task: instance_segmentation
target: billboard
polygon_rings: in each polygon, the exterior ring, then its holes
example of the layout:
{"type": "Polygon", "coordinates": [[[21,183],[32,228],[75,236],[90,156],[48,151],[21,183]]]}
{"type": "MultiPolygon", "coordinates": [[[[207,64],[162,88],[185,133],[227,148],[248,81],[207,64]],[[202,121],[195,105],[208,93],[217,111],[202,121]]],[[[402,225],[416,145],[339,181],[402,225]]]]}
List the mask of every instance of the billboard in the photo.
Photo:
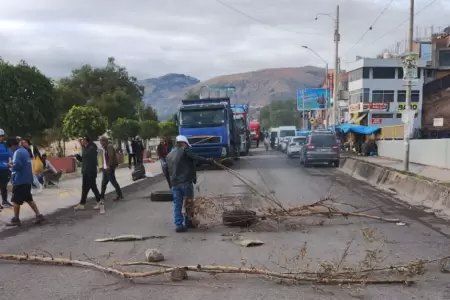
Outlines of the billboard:
{"type": "Polygon", "coordinates": [[[330,108],[331,104],[330,89],[326,88],[306,88],[304,89],[299,89],[297,93],[297,109],[300,111],[307,110],[305,111],[314,110],[322,110],[330,108]]]}

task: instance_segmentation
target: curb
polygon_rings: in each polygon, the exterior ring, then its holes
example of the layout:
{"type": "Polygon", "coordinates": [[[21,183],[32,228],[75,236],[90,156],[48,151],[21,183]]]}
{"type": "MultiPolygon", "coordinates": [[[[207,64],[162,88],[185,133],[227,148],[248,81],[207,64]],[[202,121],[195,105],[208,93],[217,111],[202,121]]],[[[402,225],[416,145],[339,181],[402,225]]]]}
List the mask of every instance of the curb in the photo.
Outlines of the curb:
{"type": "MultiPolygon", "coordinates": [[[[97,210],[88,210],[75,212],[72,205],[69,207],[58,209],[51,213],[45,215],[46,221],[42,226],[53,225],[62,223],[65,216],[71,213],[70,217],[70,221],[88,219],[99,215],[97,210]]],[[[164,174],[160,173],[155,176],[136,181],[122,188],[122,191],[127,198],[127,194],[131,195],[134,193],[165,180],[164,174]]],[[[0,226],[0,240],[16,235],[37,227],[32,222],[34,218],[22,220],[21,227],[13,227],[11,228],[0,226]]],[[[129,201],[126,199],[115,202],[107,198],[112,194],[115,194],[115,190],[105,194],[106,198],[105,205],[107,211],[110,209],[114,209],[113,206],[128,205],[129,201]]],[[[90,196],[87,200],[87,204],[93,204],[95,198],[90,196]]]]}
{"type": "Polygon", "coordinates": [[[339,170],[356,179],[367,182],[372,185],[379,188],[393,193],[396,197],[410,205],[415,206],[422,209],[425,208],[434,213],[450,217],[450,187],[442,183],[423,176],[418,175],[414,173],[402,171],[368,162],[364,160],[352,157],[347,157],[339,170]]]}

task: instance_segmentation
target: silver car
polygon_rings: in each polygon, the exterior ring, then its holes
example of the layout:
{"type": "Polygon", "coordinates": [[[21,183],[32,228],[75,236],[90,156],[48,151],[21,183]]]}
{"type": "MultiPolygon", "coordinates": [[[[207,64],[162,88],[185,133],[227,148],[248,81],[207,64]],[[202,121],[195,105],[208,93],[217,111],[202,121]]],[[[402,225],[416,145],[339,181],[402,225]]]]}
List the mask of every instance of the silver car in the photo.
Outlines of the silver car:
{"type": "Polygon", "coordinates": [[[337,140],[334,134],[329,133],[327,134],[322,132],[317,134],[312,132],[307,138],[300,152],[300,163],[307,167],[312,164],[319,163],[327,163],[334,166],[338,167],[340,159],[340,148],[338,144],[337,140]]]}

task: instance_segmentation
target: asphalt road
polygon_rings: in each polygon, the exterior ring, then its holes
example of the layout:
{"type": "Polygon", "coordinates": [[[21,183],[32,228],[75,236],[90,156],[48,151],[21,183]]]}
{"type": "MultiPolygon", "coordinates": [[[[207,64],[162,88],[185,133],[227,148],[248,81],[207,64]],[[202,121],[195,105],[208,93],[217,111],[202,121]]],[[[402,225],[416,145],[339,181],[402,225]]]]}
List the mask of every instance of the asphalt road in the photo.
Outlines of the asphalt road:
{"type": "MultiPolygon", "coordinates": [[[[352,241],[348,254],[342,265],[348,267],[358,265],[363,261],[368,249],[382,249],[383,264],[406,262],[420,258],[432,258],[450,254],[450,227],[448,223],[394,200],[391,196],[345,175],[336,169],[327,167],[302,168],[296,159],[290,159],[279,153],[253,149],[253,155],[244,158],[233,168],[252,180],[264,189],[267,185],[285,205],[309,204],[330,195],[339,201],[354,205],[359,209],[378,208],[366,212],[390,218],[400,218],[409,225],[404,226],[367,219],[328,219],[320,217],[305,217],[279,223],[266,221],[249,230],[226,228],[219,224],[220,218],[208,219],[209,228],[177,234],[173,231],[171,203],[150,202],[148,198],[151,191],[168,189],[162,178],[141,184],[134,193],[129,192],[122,203],[107,204],[107,215],[98,215],[92,211],[78,212],[67,210],[50,217],[47,224],[37,227],[30,226],[0,233],[0,252],[5,253],[49,255],[92,261],[111,266],[118,261],[143,261],[145,249],[158,248],[163,251],[167,264],[182,265],[208,264],[264,267],[277,270],[313,269],[325,261],[340,261],[348,243],[352,241]],[[137,242],[95,243],[94,239],[122,234],[154,235],[167,237],[137,242]],[[223,235],[230,232],[238,233],[245,238],[263,240],[265,245],[244,249],[223,235]],[[306,242],[306,253],[303,259],[297,258],[306,242]],[[363,237],[363,232],[376,237],[375,242],[363,237]]],[[[189,274],[189,280],[174,284],[164,277],[128,281],[97,271],[71,267],[34,265],[23,263],[0,262],[0,299],[15,300],[57,299],[62,300],[182,299],[187,300],[210,299],[384,299],[450,299],[450,275],[441,273],[437,265],[431,265],[427,273],[414,286],[391,285],[358,287],[336,286],[292,285],[280,284],[268,279],[234,274],[214,277],[197,273],[189,274]]],[[[252,195],[244,184],[224,170],[208,170],[199,173],[198,194],[211,196],[225,206],[240,203],[247,207],[255,208],[266,206],[265,202],[252,195]]],[[[142,270],[142,267],[128,267],[128,270],[142,270]]],[[[342,210],[353,209],[341,204],[342,210]]]]}

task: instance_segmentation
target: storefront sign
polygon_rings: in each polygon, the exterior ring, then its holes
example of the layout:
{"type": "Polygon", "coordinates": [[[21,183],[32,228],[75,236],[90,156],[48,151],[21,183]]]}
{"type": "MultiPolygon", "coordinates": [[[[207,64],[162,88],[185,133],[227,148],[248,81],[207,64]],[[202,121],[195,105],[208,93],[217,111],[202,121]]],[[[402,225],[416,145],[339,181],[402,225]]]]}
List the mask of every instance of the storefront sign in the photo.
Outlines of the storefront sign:
{"type": "Polygon", "coordinates": [[[382,119],[380,118],[372,118],[371,121],[372,124],[382,124],[382,119]]]}
{"type": "MultiPolygon", "coordinates": [[[[405,102],[401,102],[399,103],[398,104],[397,111],[399,111],[400,112],[405,110],[406,108],[406,104],[405,102]]],[[[410,106],[412,110],[417,111],[418,109],[418,104],[416,103],[411,103],[410,106]]]]}
{"type": "Polygon", "coordinates": [[[364,103],[363,106],[363,110],[374,110],[387,111],[389,106],[388,103],[364,103]]]}

